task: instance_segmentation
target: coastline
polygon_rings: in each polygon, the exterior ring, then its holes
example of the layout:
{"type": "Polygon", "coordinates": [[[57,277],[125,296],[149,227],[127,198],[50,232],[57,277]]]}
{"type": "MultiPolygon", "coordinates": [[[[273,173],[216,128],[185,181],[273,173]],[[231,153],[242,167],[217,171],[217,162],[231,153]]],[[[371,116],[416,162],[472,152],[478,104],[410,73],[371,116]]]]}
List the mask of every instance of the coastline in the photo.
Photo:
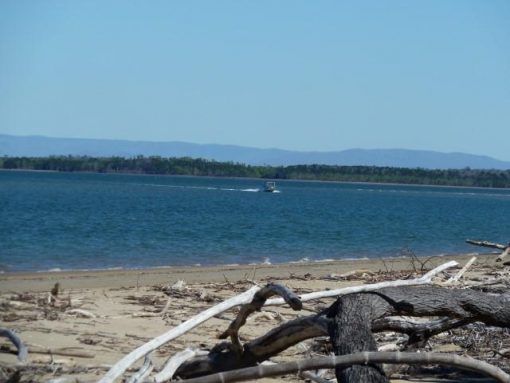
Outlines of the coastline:
{"type": "MultiPolygon", "coordinates": [[[[455,260],[460,264],[439,277],[444,280],[456,274],[475,254],[460,254],[417,258],[408,257],[347,260],[324,262],[217,266],[152,268],[140,270],[102,270],[47,272],[25,272],[0,274],[0,302],[4,310],[0,315],[2,326],[14,330],[28,347],[29,363],[27,369],[23,370],[23,382],[58,380],[64,382],[96,382],[114,363],[133,350],[210,307],[249,289],[255,282],[262,285],[272,282],[279,283],[299,294],[391,280],[412,278],[423,275],[426,271],[450,260],[455,260]],[[59,283],[58,296],[52,299],[49,292],[59,283]]],[[[152,354],[152,360],[159,369],[169,357],[189,347],[209,350],[218,343],[218,337],[236,316],[234,309],[217,316],[165,345],[152,354]]],[[[335,298],[331,297],[305,303],[302,310],[297,312],[284,305],[266,308],[250,317],[243,327],[242,341],[260,337],[282,322],[294,319],[300,315],[310,315],[333,303],[335,298]]],[[[476,254],[477,260],[467,273],[465,279],[482,279],[494,272],[496,256],[492,254],[476,254]]],[[[0,369],[11,374],[17,369],[18,363],[12,346],[5,339],[0,357],[0,369]]],[[[461,342],[440,336],[432,345],[432,351],[464,353],[461,342]]],[[[275,357],[273,361],[282,362],[304,357],[302,349],[295,345],[275,357]]],[[[260,379],[259,383],[296,382],[303,381],[293,375],[282,377],[260,379]]],[[[381,346],[395,341],[380,337],[381,346]]],[[[126,375],[131,375],[140,368],[139,362],[126,375]]],[[[396,377],[391,383],[410,382],[396,377]]],[[[426,379],[427,382],[445,382],[440,379],[426,379]]],[[[447,380],[451,382],[467,381],[461,375],[459,380],[447,380]]],[[[422,382],[419,377],[409,381],[422,382]]]]}
{"type": "Polygon", "coordinates": [[[0,172],[24,172],[47,173],[82,174],[114,175],[155,176],[189,178],[201,178],[222,179],[245,180],[261,182],[269,180],[280,182],[293,182],[316,183],[362,185],[376,185],[399,186],[406,186],[430,188],[455,188],[466,189],[489,190],[493,190],[510,191],[510,187],[478,186],[452,185],[425,184],[415,183],[382,182],[366,181],[352,181],[330,180],[307,179],[293,178],[263,178],[234,176],[194,175],[172,174],[159,174],[128,172],[105,172],[83,171],[42,170],[38,169],[8,169],[0,168],[0,172]]]}
{"type": "MultiPolygon", "coordinates": [[[[23,272],[6,272],[0,275],[0,293],[17,292],[25,291],[36,292],[48,291],[54,283],[58,282],[66,289],[112,288],[133,287],[145,287],[184,279],[188,283],[216,283],[228,281],[237,281],[245,279],[284,279],[292,274],[301,274],[310,273],[315,275],[340,274],[354,270],[361,269],[374,272],[388,270],[392,271],[413,270],[411,257],[395,257],[383,258],[376,258],[344,259],[339,260],[267,264],[263,263],[259,264],[233,265],[160,267],[141,269],[103,269],[23,272]]],[[[417,258],[423,262],[428,259],[427,268],[436,266],[450,260],[455,260],[461,264],[467,262],[472,256],[476,255],[480,262],[490,262],[494,255],[490,253],[479,254],[474,252],[465,254],[426,256],[417,258]]]]}

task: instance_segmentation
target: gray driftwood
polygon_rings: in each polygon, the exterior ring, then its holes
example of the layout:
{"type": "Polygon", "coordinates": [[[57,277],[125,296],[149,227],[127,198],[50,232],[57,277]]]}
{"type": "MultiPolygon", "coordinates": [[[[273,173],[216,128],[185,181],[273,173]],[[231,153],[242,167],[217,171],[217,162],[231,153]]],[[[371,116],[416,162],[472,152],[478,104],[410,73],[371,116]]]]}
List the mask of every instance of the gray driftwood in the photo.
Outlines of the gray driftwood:
{"type": "MultiPolygon", "coordinates": [[[[449,289],[432,286],[398,287],[381,289],[377,291],[345,295],[341,297],[324,313],[296,319],[283,324],[259,338],[246,343],[240,355],[228,347],[219,347],[212,350],[209,355],[195,358],[186,362],[175,373],[184,379],[253,366],[306,339],[327,335],[329,330],[336,354],[348,354],[354,352],[374,350],[375,343],[370,339],[371,333],[390,330],[408,334],[410,344],[424,341],[430,337],[444,331],[478,321],[494,326],[510,328],[510,301],[504,297],[491,295],[479,291],[459,289],[449,289]],[[420,323],[412,321],[392,318],[401,315],[423,317],[441,317],[441,319],[420,323]]],[[[376,365],[341,369],[337,370],[344,382],[360,381],[357,377],[364,374],[363,368],[371,371],[368,375],[379,376],[373,382],[384,382],[383,371],[376,365]],[[349,379],[353,370],[357,372],[349,379]]],[[[363,381],[371,382],[363,377],[363,381]]]]}
{"type": "MultiPolygon", "coordinates": [[[[278,376],[310,370],[324,368],[331,368],[342,369],[355,365],[372,365],[380,363],[395,364],[401,364],[405,363],[419,365],[435,364],[451,366],[480,373],[490,377],[501,383],[510,383],[510,376],[500,369],[485,362],[455,355],[434,353],[368,352],[362,352],[348,355],[314,358],[273,365],[263,365],[226,372],[182,381],[182,383],[227,383],[258,379],[264,377],[278,376]]],[[[362,380],[356,382],[368,382],[362,380]]]]}

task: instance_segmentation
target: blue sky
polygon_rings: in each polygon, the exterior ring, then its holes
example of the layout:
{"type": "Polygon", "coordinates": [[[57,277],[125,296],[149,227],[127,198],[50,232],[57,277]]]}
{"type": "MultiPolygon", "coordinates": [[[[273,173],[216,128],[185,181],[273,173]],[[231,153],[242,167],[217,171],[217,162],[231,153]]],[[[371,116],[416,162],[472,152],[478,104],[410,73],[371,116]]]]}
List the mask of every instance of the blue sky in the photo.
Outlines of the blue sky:
{"type": "Polygon", "coordinates": [[[5,0],[0,2],[0,133],[50,136],[233,144],[267,148],[326,151],[353,148],[404,148],[470,152],[510,161],[510,1],[456,1],[442,0],[420,1],[156,1],[37,1],[5,0]]]}

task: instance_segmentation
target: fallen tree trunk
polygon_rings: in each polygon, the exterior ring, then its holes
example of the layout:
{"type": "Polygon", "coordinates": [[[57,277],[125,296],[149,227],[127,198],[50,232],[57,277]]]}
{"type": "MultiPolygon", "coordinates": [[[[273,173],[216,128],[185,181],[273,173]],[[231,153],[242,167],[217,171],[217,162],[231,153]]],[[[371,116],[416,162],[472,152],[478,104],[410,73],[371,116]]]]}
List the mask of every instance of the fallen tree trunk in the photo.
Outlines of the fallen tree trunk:
{"type": "Polygon", "coordinates": [[[328,335],[336,336],[342,334],[336,341],[337,352],[344,354],[360,351],[373,350],[369,339],[360,341],[362,346],[345,345],[354,342],[354,330],[341,330],[345,324],[349,328],[354,320],[358,321],[357,327],[361,332],[366,325],[370,332],[393,331],[409,334],[409,344],[423,342],[433,335],[477,321],[490,325],[510,328],[510,301],[502,296],[496,296],[473,290],[449,289],[432,286],[420,287],[396,287],[342,296],[329,308],[322,313],[289,321],[272,330],[263,336],[245,344],[241,355],[227,348],[213,349],[208,355],[191,359],[180,366],[175,374],[186,379],[255,365],[306,339],[328,335]],[[352,305],[343,302],[359,299],[363,302],[357,309],[346,309],[344,324],[338,324],[337,334],[331,330],[332,322],[339,312],[352,305]],[[425,322],[418,322],[391,318],[400,315],[426,317],[443,317],[442,319],[425,322]],[[356,310],[361,310],[362,315],[358,315],[356,310]]]}
{"type": "MultiPolygon", "coordinates": [[[[348,355],[363,351],[377,351],[377,346],[371,330],[371,319],[373,316],[371,303],[368,295],[358,294],[353,294],[345,296],[338,300],[335,307],[333,321],[328,325],[328,330],[335,355],[348,355]]],[[[356,382],[379,383],[388,383],[389,381],[380,365],[366,363],[362,365],[355,364],[348,366],[336,365],[335,372],[338,382],[356,382]]],[[[333,310],[327,315],[332,317],[333,310]]]]}
{"type": "MultiPolygon", "coordinates": [[[[260,289],[257,285],[242,294],[231,298],[193,317],[176,327],[144,344],[125,356],[120,360],[100,379],[98,383],[111,383],[117,378],[121,376],[131,365],[151,351],[176,338],[216,315],[236,306],[246,304],[250,302],[255,294],[260,289]]],[[[405,285],[405,286],[430,284],[434,276],[451,267],[458,265],[456,261],[449,261],[435,268],[419,278],[407,280],[400,280],[388,282],[382,282],[370,285],[348,287],[340,289],[306,294],[299,297],[301,302],[317,299],[364,291],[376,290],[383,287],[405,285]]],[[[284,298],[277,298],[266,301],[264,305],[279,305],[285,303],[284,298]]]]}
{"type": "MultiPolygon", "coordinates": [[[[502,297],[498,297],[472,290],[448,289],[432,286],[420,287],[422,288],[404,287],[388,288],[377,291],[340,297],[328,310],[327,316],[334,319],[329,326],[330,339],[336,355],[342,355],[351,354],[358,351],[367,351],[376,350],[375,341],[372,334],[371,325],[374,320],[393,315],[424,316],[444,316],[457,319],[461,322],[451,322],[453,326],[463,324],[469,321],[481,321],[488,325],[510,328],[510,301],[502,297]]],[[[388,381],[381,367],[377,365],[364,364],[351,366],[347,368],[337,367],[335,372],[337,380],[345,383],[358,382],[362,381],[368,383],[384,383],[388,381]]]]}

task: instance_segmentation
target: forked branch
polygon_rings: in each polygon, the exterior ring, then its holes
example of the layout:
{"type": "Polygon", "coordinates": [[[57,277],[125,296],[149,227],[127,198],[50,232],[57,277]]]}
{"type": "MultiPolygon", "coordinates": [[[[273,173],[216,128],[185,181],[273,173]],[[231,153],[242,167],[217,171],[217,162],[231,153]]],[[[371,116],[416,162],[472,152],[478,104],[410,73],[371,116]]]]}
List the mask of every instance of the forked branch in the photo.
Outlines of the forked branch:
{"type": "Polygon", "coordinates": [[[247,317],[255,311],[260,311],[268,298],[275,295],[281,296],[293,309],[297,311],[302,309],[302,303],[298,296],[284,286],[277,284],[273,284],[271,283],[261,289],[254,295],[253,299],[250,303],[243,305],[237,317],[230,325],[227,330],[220,335],[218,339],[224,339],[230,336],[233,349],[237,354],[241,354],[243,350],[238,334],[239,330],[246,322],[247,317]]]}

